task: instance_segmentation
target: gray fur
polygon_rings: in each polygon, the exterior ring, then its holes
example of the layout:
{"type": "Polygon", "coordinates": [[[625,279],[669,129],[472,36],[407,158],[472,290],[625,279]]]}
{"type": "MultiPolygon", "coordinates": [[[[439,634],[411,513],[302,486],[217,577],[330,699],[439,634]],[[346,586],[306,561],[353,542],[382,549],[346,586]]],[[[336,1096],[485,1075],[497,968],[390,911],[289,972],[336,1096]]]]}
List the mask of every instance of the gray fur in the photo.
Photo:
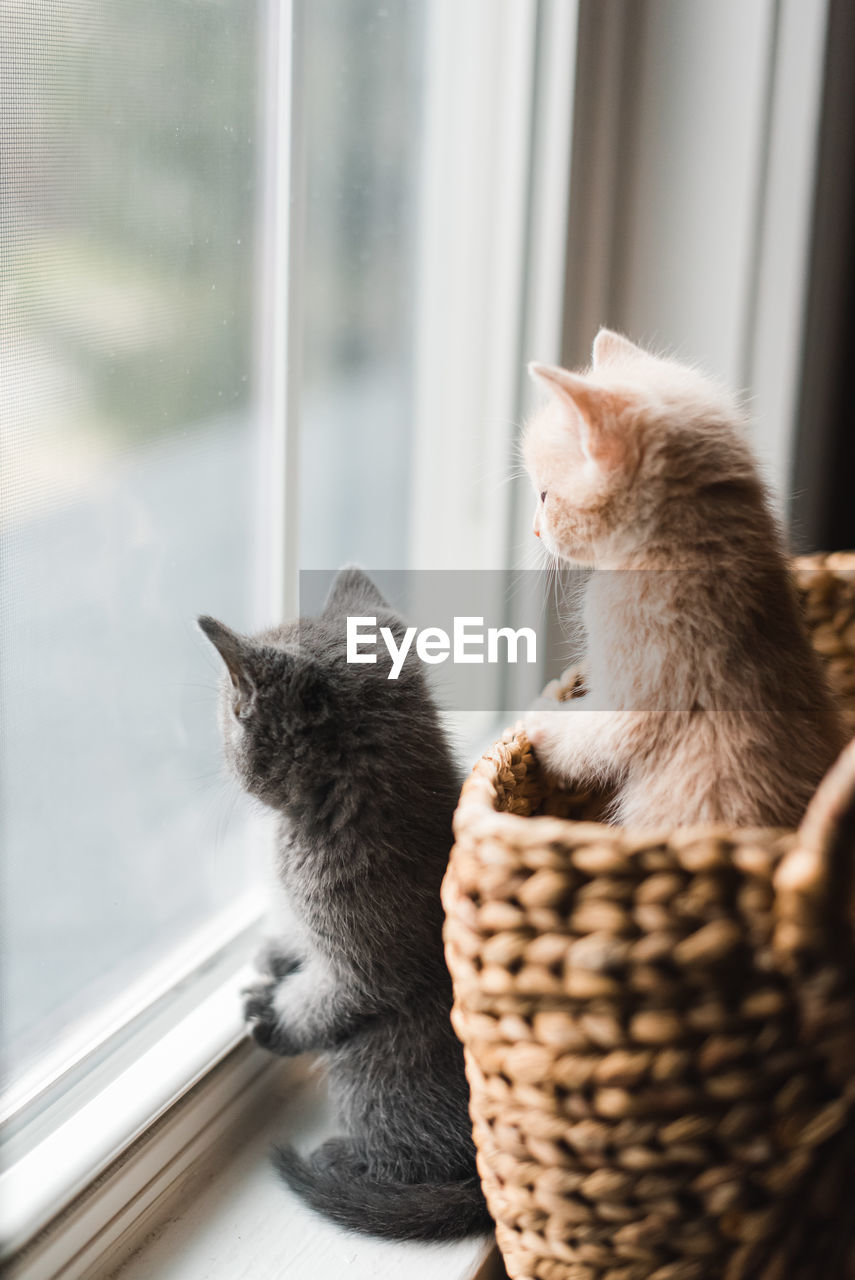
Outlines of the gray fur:
{"type": "Polygon", "coordinates": [[[488,1229],[491,1225],[477,1180],[461,1048],[450,1026],[451,986],[442,950],[439,890],[452,840],[451,821],[461,783],[417,660],[409,656],[397,681],[388,680],[389,657],[379,652],[377,664],[347,665],[345,658],[345,616],[367,612],[400,635],[404,626],[361,571],[339,573],[322,616],[271,629],[253,638],[240,637],[212,619],[199,618],[199,625],[225,659],[220,716],[227,762],[245,789],[277,812],[278,873],[300,927],[298,937],[268,947],[259,960],[261,980],[246,992],[245,1012],[257,1042],[278,1055],[320,1051],[326,1056],[332,1098],[349,1137],[325,1144],[306,1161],[289,1149],[278,1152],[277,1166],[285,1180],[317,1209],[352,1229],[398,1238],[442,1239],[488,1229]]]}

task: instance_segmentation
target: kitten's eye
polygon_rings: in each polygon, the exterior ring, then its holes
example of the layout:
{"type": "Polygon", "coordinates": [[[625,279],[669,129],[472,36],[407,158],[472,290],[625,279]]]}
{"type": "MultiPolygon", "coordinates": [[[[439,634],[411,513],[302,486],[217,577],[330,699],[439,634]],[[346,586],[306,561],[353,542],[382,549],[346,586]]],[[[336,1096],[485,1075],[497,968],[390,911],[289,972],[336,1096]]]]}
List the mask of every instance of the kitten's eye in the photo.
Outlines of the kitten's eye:
{"type": "Polygon", "coordinates": [[[540,492],[540,498],[541,502],[545,502],[545,500],[547,496],[547,491],[545,490],[540,492]]]}

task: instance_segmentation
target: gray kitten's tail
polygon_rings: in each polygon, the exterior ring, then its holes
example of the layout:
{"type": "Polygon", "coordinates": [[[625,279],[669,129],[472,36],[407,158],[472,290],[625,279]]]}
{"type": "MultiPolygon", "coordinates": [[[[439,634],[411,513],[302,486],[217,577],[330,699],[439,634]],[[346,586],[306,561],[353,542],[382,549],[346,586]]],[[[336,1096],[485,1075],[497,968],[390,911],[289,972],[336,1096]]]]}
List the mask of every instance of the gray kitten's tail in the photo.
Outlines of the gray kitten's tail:
{"type": "Polygon", "coordinates": [[[366,1176],[364,1161],[353,1144],[334,1139],[320,1146],[308,1159],[303,1159],[291,1148],[274,1148],[274,1164],[285,1182],[313,1208],[342,1226],[355,1231],[393,1239],[448,1240],[493,1230],[493,1223],[487,1210],[478,1179],[474,1177],[447,1183],[390,1183],[374,1181],[366,1176]]]}

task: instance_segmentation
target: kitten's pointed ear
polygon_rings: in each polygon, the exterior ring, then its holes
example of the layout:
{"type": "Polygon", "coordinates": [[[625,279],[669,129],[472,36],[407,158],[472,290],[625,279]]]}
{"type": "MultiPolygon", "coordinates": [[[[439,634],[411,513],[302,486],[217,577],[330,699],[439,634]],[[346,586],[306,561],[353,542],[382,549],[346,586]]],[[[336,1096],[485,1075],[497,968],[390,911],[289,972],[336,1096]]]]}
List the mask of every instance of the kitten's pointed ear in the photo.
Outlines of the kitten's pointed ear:
{"type": "Polygon", "coordinates": [[[611,421],[618,407],[615,394],[608,390],[591,384],[586,378],[558,367],[533,362],[527,367],[531,376],[543,384],[570,409],[570,424],[576,433],[585,456],[591,461],[606,466],[618,461],[619,446],[611,427],[611,421]]]}
{"type": "Polygon", "coordinates": [[[220,654],[227,667],[233,685],[240,694],[243,701],[249,703],[255,698],[256,688],[251,668],[251,659],[252,647],[247,640],[217,620],[209,616],[203,615],[197,618],[197,624],[220,654]]]}
{"type": "Polygon", "coordinates": [[[340,570],[334,580],[328,597],[323,609],[323,616],[330,617],[340,616],[348,613],[353,614],[359,610],[380,609],[387,610],[389,606],[376,586],[364,571],[353,565],[340,570]]]}
{"type": "Polygon", "coordinates": [[[599,331],[594,340],[592,352],[592,362],[594,367],[620,363],[625,360],[644,354],[643,350],[624,336],[603,326],[599,331]]]}

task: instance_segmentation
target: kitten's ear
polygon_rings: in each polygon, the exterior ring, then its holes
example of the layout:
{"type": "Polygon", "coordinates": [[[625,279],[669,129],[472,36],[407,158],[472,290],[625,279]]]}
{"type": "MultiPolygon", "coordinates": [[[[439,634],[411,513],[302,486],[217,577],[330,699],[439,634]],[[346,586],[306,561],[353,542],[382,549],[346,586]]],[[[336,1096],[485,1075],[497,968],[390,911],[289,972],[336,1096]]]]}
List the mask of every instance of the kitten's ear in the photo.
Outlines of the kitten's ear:
{"type": "Polygon", "coordinates": [[[594,367],[613,364],[644,354],[643,350],[624,336],[602,326],[594,340],[592,352],[592,362],[594,367]]]}
{"type": "Polygon", "coordinates": [[[226,665],[233,685],[240,696],[241,702],[248,706],[254,701],[256,694],[256,687],[252,671],[252,646],[247,640],[214,618],[204,615],[197,618],[198,626],[218,651],[226,665]]]}
{"type": "Polygon", "coordinates": [[[540,382],[570,410],[570,424],[577,436],[583,452],[589,460],[603,466],[613,465],[620,460],[621,446],[610,426],[619,409],[618,399],[614,392],[591,384],[586,378],[558,367],[530,362],[528,369],[531,376],[540,382]]]}
{"type": "Polygon", "coordinates": [[[333,617],[360,611],[383,609],[388,610],[389,606],[373,582],[364,571],[353,565],[340,570],[335,577],[328,597],[322,612],[322,616],[333,617]]]}

